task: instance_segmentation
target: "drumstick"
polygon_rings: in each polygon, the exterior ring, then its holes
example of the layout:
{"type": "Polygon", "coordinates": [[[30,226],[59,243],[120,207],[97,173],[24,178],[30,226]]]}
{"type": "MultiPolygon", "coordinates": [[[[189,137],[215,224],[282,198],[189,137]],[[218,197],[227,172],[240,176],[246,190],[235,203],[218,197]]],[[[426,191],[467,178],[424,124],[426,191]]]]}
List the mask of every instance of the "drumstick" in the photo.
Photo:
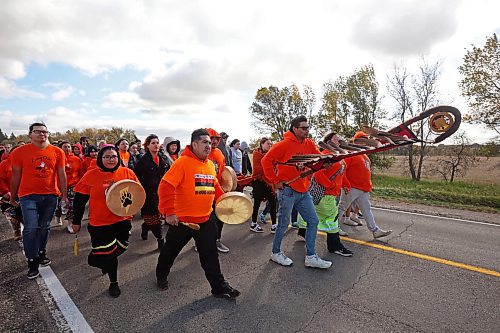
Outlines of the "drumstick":
{"type": "Polygon", "coordinates": [[[298,176],[284,183],[287,185],[288,185],[299,179],[303,178],[315,172],[315,170],[311,169],[304,172],[303,172],[298,176]]]}
{"type": "Polygon", "coordinates": [[[195,223],[191,223],[181,222],[179,223],[193,230],[200,230],[200,228],[199,224],[195,223]]]}
{"type": "Polygon", "coordinates": [[[74,255],[77,256],[78,256],[79,252],[79,246],[77,234],[75,234],[74,249],[74,255]]]}

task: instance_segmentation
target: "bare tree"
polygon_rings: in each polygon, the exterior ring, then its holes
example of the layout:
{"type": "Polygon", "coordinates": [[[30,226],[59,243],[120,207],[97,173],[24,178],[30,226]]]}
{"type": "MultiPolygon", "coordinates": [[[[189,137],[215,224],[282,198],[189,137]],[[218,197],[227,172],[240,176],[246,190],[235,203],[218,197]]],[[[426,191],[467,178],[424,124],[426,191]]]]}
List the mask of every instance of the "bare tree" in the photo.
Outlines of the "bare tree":
{"type": "MultiPolygon", "coordinates": [[[[396,101],[398,108],[393,117],[398,118],[403,122],[419,113],[437,105],[439,96],[438,83],[441,65],[439,61],[431,64],[423,57],[417,73],[418,74],[410,74],[404,65],[394,65],[393,71],[391,75],[387,77],[387,88],[390,96],[396,101]]],[[[423,120],[412,125],[412,129],[417,136],[422,141],[418,146],[412,145],[408,147],[408,165],[410,174],[413,180],[417,181],[421,179],[423,165],[426,154],[426,143],[424,142],[429,134],[429,129],[425,121],[423,120]]]]}
{"type": "Polygon", "coordinates": [[[454,145],[445,148],[444,155],[440,156],[440,160],[433,165],[429,170],[430,173],[436,173],[441,175],[442,179],[450,183],[454,181],[457,176],[465,176],[469,169],[478,163],[479,159],[477,156],[477,149],[473,149],[470,144],[470,141],[465,132],[461,132],[454,138],[454,145]]]}

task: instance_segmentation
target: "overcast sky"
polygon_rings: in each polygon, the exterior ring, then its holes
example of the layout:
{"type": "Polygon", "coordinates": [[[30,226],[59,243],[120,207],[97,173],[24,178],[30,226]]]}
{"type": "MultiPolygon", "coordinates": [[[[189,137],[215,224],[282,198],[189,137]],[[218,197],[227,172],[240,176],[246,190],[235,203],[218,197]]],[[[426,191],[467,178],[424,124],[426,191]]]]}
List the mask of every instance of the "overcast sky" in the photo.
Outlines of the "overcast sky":
{"type": "MultiPolygon", "coordinates": [[[[211,127],[229,133],[230,137],[245,140],[259,136],[252,129],[249,108],[258,89],[265,86],[312,85],[319,97],[322,83],[350,73],[364,65],[373,64],[380,84],[383,108],[390,113],[395,110],[385,89],[387,77],[394,63],[405,63],[412,72],[423,55],[432,61],[440,60],[442,73],[439,87],[443,103],[458,107],[465,114],[468,110],[458,87],[460,77],[458,70],[465,52],[472,44],[483,47],[487,36],[500,32],[500,1],[486,0],[378,0],[244,1],[86,0],[79,1],[1,0],[0,17],[0,127],[5,133],[25,134],[31,122],[43,120],[51,131],[64,131],[71,128],[119,126],[134,129],[141,139],[151,133],[179,138],[185,145],[192,130],[201,127],[211,127]]],[[[463,126],[475,141],[484,142],[495,135],[481,126],[463,126]]]]}

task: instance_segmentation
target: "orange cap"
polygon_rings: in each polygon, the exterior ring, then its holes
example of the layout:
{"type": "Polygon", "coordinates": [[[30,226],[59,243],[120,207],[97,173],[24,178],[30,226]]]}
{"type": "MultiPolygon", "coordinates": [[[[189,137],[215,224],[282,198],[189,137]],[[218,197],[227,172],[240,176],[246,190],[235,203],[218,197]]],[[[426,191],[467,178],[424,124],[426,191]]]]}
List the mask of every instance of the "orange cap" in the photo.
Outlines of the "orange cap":
{"type": "Polygon", "coordinates": [[[220,138],[220,136],[218,132],[211,128],[206,128],[207,132],[209,133],[210,137],[213,137],[220,138]]]}

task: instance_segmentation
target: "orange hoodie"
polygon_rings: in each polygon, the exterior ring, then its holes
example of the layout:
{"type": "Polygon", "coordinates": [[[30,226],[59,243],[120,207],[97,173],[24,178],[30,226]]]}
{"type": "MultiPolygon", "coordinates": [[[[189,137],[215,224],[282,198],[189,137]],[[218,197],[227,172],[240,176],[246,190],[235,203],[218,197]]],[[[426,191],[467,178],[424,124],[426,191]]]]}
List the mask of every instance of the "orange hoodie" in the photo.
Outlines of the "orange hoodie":
{"type": "Polygon", "coordinates": [[[220,186],[216,176],[215,167],[212,161],[208,159],[201,161],[192,151],[190,146],[187,146],[183,153],[165,174],[162,179],[158,188],[159,202],[159,211],[167,216],[175,214],[180,221],[194,223],[202,223],[207,221],[212,211],[212,205],[214,200],[224,193],[220,186]]]}
{"type": "Polygon", "coordinates": [[[344,159],[346,166],[346,170],[344,182],[344,187],[348,187],[352,187],[369,193],[372,189],[371,175],[370,166],[371,162],[367,155],[363,154],[344,159]],[[345,184],[349,184],[348,186],[345,184]]]}
{"type": "MultiPolygon", "coordinates": [[[[285,162],[294,155],[317,154],[321,153],[311,139],[305,139],[301,144],[292,132],[289,131],[284,134],[284,139],[273,146],[264,156],[261,161],[262,166],[265,177],[270,180],[272,184],[276,184],[280,181],[288,181],[300,175],[301,172],[295,166],[291,166],[280,164],[275,164],[278,162],[285,162]],[[275,167],[277,170],[276,174],[275,167]]],[[[289,186],[299,193],[303,193],[307,191],[310,183],[309,177],[304,177],[292,182],[289,186]]]]}
{"type": "MultiPolygon", "coordinates": [[[[343,181],[346,168],[344,161],[343,160],[333,164],[330,168],[317,171],[314,175],[315,178],[318,183],[325,187],[325,195],[331,195],[336,196],[340,195],[340,191],[343,186],[343,181]],[[330,179],[335,173],[336,175],[334,179],[330,179]]],[[[327,154],[331,152],[324,151],[322,152],[327,154]]]]}

